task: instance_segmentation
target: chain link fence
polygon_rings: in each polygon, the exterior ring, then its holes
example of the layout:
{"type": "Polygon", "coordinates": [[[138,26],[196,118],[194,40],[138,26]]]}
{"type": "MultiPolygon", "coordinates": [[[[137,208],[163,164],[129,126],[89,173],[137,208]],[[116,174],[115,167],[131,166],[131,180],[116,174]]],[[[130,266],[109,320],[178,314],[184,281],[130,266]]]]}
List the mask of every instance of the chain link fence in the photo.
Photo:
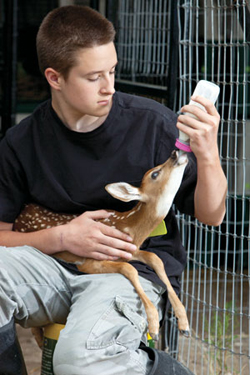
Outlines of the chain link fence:
{"type": "Polygon", "coordinates": [[[249,42],[250,16],[249,8],[246,1],[205,1],[180,1],[178,6],[179,42],[179,82],[180,86],[179,107],[187,101],[198,79],[207,79],[220,85],[221,91],[217,106],[221,117],[221,123],[219,137],[219,145],[221,161],[228,180],[227,212],[223,224],[217,228],[205,226],[195,220],[180,216],[180,224],[183,240],[186,246],[189,260],[187,268],[183,276],[183,287],[182,296],[188,311],[193,334],[192,340],[179,340],[179,358],[186,363],[198,374],[250,374],[249,361],[249,306],[249,234],[250,156],[250,104],[249,100],[250,48],[249,42]]]}

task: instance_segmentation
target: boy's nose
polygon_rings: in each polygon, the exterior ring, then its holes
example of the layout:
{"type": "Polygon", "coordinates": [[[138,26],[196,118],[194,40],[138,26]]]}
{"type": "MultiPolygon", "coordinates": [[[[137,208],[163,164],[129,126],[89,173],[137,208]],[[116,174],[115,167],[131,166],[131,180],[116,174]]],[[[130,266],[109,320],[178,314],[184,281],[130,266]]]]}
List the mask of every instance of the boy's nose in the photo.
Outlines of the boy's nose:
{"type": "Polygon", "coordinates": [[[114,79],[110,77],[108,78],[106,78],[102,86],[101,91],[103,93],[114,94],[115,90],[114,85],[114,79]]]}

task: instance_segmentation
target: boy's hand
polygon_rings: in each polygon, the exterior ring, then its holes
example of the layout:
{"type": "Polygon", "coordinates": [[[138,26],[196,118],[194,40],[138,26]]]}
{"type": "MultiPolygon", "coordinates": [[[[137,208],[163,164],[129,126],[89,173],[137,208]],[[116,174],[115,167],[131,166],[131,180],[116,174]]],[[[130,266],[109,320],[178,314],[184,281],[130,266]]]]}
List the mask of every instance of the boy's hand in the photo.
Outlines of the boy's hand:
{"type": "Polygon", "coordinates": [[[104,219],[109,217],[110,213],[104,210],[97,210],[99,211],[86,212],[71,221],[65,225],[61,226],[61,250],[66,250],[81,257],[92,258],[98,260],[117,260],[119,257],[130,260],[132,256],[131,254],[136,250],[136,246],[131,243],[132,239],[131,237],[114,228],[97,221],[96,220],[104,219]]]}
{"type": "Polygon", "coordinates": [[[178,117],[177,124],[177,128],[185,133],[189,136],[190,140],[190,146],[195,155],[196,155],[197,159],[205,161],[212,162],[219,157],[218,152],[217,139],[220,120],[220,116],[215,107],[211,101],[201,96],[193,97],[191,99],[204,106],[207,112],[198,107],[194,105],[186,105],[181,108],[181,112],[187,112],[193,116],[190,116],[186,114],[182,114],[178,117]]]}

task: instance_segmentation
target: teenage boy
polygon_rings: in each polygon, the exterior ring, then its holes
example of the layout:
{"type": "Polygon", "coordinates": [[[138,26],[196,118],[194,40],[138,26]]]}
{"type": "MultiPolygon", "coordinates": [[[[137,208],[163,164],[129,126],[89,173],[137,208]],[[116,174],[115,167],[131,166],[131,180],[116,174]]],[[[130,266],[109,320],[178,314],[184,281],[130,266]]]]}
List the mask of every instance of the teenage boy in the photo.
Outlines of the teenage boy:
{"type": "MultiPolygon", "coordinates": [[[[97,12],[88,7],[76,6],[67,6],[56,9],[49,13],[42,23],[37,36],[37,49],[40,68],[51,88],[51,99],[39,106],[33,114],[8,131],[0,146],[0,294],[1,302],[0,325],[0,373],[22,374],[22,366],[13,360],[13,352],[18,357],[18,348],[15,340],[14,321],[25,327],[43,326],[51,322],[66,323],[66,327],[61,333],[54,356],[54,372],[59,375],[86,374],[118,375],[155,374],[190,374],[189,370],[185,368],[165,353],[145,348],[145,336],[146,316],[140,300],[129,281],[120,274],[88,275],[79,274],[72,265],[62,264],[49,256],[65,249],[80,256],[102,260],[129,259],[135,248],[129,236],[95,220],[110,216],[104,209],[128,210],[130,205],[111,198],[104,188],[107,183],[125,181],[138,185],[145,171],[165,161],[174,149],[179,128],[188,135],[195,158],[190,158],[175,204],[181,212],[193,215],[206,224],[217,225],[222,221],[225,211],[226,180],[220,165],[217,143],[219,116],[213,104],[200,96],[193,99],[204,105],[207,112],[189,104],[181,110],[195,115],[197,120],[183,114],[178,118],[167,108],[151,100],[115,92],[114,81],[117,58],[114,42],[115,32],[112,24],[97,12]],[[36,202],[54,211],[81,214],[68,224],[32,233],[18,233],[12,231],[14,221],[24,204],[29,202],[36,202]]],[[[173,209],[166,218],[167,234],[146,240],[142,248],[158,253],[165,265],[167,273],[175,289],[179,291],[179,279],[186,263],[186,255],[182,246],[173,209]]],[[[133,264],[138,270],[143,288],[158,310],[161,320],[168,305],[165,288],[153,271],[143,264],[138,262],[133,264]]]]}

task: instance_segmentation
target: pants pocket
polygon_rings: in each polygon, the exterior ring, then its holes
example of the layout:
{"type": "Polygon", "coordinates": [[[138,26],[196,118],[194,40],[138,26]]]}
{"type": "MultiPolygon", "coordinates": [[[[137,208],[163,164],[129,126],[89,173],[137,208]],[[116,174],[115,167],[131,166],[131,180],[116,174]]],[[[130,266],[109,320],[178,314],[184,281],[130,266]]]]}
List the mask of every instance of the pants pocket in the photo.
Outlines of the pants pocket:
{"type": "Polygon", "coordinates": [[[146,334],[147,323],[144,317],[140,316],[136,311],[119,296],[116,296],[108,308],[99,319],[93,327],[87,341],[87,349],[97,349],[106,348],[112,346],[117,346],[132,349],[138,348],[141,340],[146,341],[141,337],[146,334]]]}

